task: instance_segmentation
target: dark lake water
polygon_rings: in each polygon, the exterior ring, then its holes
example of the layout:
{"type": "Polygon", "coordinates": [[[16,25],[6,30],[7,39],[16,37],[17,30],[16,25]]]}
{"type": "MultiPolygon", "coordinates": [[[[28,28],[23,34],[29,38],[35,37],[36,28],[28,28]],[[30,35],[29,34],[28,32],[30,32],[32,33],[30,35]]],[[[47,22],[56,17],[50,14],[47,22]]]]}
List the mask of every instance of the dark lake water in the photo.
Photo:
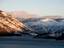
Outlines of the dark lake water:
{"type": "Polygon", "coordinates": [[[57,41],[53,39],[39,39],[29,38],[25,38],[20,36],[16,37],[18,36],[13,36],[9,37],[0,37],[0,48],[64,48],[64,40],[57,40],[57,41]]]}

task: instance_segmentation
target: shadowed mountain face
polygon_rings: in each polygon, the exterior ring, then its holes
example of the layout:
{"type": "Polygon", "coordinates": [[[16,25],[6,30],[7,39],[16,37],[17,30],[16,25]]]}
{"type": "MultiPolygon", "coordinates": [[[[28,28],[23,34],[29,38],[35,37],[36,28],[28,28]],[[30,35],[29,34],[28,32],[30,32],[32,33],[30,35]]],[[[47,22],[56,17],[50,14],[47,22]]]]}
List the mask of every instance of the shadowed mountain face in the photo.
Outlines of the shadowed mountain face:
{"type": "Polygon", "coordinates": [[[43,18],[34,18],[28,19],[23,22],[28,28],[33,29],[31,30],[35,32],[31,32],[35,34],[32,34],[35,36],[36,33],[38,35],[35,37],[45,37],[43,36],[47,37],[46,36],[48,37],[57,38],[61,36],[63,36],[64,39],[63,33],[64,35],[64,18],[62,18],[58,16],[57,17],[55,16],[53,17],[52,15],[52,18],[47,18],[49,17],[43,18]],[[55,17],[56,17],[56,18],[55,19],[55,17]]]}
{"type": "Polygon", "coordinates": [[[51,33],[60,32],[62,33],[64,30],[64,19],[58,16],[51,16],[53,17],[48,18],[50,17],[47,17],[43,18],[45,17],[41,18],[35,18],[29,19],[24,21],[24,24],[28,26],[28,28],[30,28],[39,34],[51,32],[49,33],[53,32],[51,33]]]}
{"type": "Polygon", "coordinates": [[[6,13],[2,11],[0,11],[0,34],[13,33],[19,32],[17,31],[23,32],[23,30],[25,27],[25,25],[17,20],[14,16],[10,16],[12,15],[6,13]]]}

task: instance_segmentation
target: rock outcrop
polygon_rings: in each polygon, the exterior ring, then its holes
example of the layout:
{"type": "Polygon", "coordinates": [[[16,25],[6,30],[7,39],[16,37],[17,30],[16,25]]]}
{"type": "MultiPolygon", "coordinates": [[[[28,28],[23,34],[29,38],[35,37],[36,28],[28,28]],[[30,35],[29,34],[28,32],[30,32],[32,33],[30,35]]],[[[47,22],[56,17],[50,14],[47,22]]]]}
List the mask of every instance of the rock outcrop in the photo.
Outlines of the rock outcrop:
{"type": "Polygon", "coordinates": [[[19,32],[17,31],[23,32],[24,28],[25,30],[25,25],[17,20],[15,17],[9,14],[7,14],[7,13],[0,10],[0,34],[13,33],[19,32]]]}

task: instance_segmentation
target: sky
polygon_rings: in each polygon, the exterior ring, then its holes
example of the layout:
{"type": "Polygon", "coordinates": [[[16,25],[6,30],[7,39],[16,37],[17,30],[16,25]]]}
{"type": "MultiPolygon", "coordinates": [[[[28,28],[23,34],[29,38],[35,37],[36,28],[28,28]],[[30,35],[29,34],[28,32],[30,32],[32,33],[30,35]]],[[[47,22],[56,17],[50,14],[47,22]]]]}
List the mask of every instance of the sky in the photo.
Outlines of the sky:
{"type": "Polygon", "coordinates": [[[11,11],[18,10],[25,11],[31,14],[35,14],[43,16],[50,16],[48,15],[53,16],[64,16],[64,0],[0,0],[0,9],[2,10],[11,11]]]}

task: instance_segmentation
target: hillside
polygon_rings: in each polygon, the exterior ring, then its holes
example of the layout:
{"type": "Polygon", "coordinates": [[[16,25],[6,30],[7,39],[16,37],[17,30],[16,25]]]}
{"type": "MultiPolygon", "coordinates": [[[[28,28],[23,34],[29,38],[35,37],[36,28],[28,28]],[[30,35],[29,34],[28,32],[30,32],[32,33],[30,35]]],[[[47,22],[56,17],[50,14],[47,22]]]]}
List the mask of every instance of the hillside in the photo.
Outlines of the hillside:
{"type": "Polygon", "coordinates": [[[18,31],[23,32],[24,28],[25,30],[25,25],[17,20],[15,17],[10,14],[8,14],[5,12],[0,10],[0,35],[10,33],[17,33],[18,31]]]}

